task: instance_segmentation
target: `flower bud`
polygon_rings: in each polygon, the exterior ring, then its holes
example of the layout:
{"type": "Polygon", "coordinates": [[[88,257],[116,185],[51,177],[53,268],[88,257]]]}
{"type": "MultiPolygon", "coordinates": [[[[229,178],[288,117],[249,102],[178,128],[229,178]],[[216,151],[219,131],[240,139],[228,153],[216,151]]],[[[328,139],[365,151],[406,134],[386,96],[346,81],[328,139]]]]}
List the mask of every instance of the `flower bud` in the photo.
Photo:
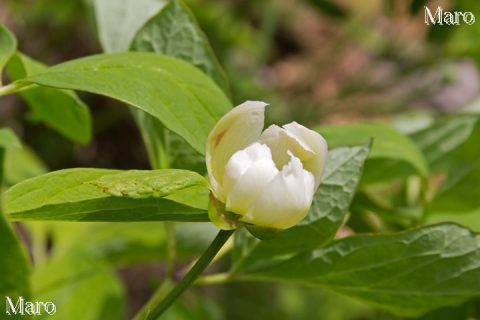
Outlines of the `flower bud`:
{"type": "Polygon", "coordinates": [[[265,103],[254,101],[247,101],[224,115],[209,134],[206,149],[206,162],[215,204],[209,212],[211,218],[220,228],[227,229],[243,224],[266,229],[285,229],[295,225],[307,215],[315,193],[320,183],[328,150],[326,141],[321,135],[295,122],[280,127],[273,124],[263,132],[265,103]]]}

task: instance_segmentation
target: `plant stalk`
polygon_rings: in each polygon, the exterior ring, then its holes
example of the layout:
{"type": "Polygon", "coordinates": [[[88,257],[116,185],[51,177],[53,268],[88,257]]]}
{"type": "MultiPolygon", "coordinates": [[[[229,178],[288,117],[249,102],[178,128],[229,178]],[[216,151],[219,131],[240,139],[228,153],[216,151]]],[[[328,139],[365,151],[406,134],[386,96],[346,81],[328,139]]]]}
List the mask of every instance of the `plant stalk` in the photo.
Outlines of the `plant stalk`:
{"type": "Polygon", "coordinates": [[[15,82],[8,85],[0,87],[0,96],[4,96],[15,93],[31,89],[38,87],[38,85],[36,84],[27,84],[19,82],[15,82]]]}
{"type": "Polygon", "coordinates": [[[216,237],[210,245],[195,264],[180,282],[163,298],[164,294],[159,294],[159,291],[164,291],[165,287],[161,286],[141,311],[136,315],[135,320],[152,320],[156,319],[164,313],[180,296],[185,290],[189,288],[206,268],[217,254],[235,230],[220,230],[216,237]]]}
{"type": "Polygon", "coordinates": [[[166,251],[167,249],[166,258],[166,274],[167,278],[174,279],[175,270],[176,250],[176,246],[175,223],[168,221],[164,223],[166,231],[167,237],[167,246],[166,251]]]}

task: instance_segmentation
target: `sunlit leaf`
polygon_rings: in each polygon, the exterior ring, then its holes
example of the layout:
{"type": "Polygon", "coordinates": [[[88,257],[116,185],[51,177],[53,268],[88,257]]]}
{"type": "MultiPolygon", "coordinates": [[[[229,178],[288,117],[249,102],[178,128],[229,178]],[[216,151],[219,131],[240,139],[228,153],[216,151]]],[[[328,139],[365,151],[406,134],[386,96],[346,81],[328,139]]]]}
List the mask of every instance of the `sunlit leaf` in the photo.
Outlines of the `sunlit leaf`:
{"type": "Polygon", "coordinates": [[[203,203],[193,203],[197,194],[205,190],[204,195],[208,192],[205,179],[196,173],[183,170],[129,171],[98,169],[67,169],[50,173],[24,181],[14,186],[6,192],[5,197],[6,210],[10,218],[17,220],[63,220],[86,221],[162,221],[166,220],[181,221],[208,221],[203,203]]]}
{"type": "Polygon", "coordinates": [[[40,85],[86,91],[108,96],[132,105],[148,113],[161,121],[170,130],[180,135],[203,155],[207,136],[213,126],[220,117],[231,108],[231,104],[215,83],[200,71],[192,66],[178,59],[152,53],[129,52],[125,53],[97,55],[71,61],[49,68],[44,72],[28,77],[23,83],[35,83],[40,85]]]}
{"type": "MultiPolygon", "coordinates": [[[[193,15],[187,7],[180,0],[171,0],[160,11],[142,26],[135,36],[130,47],[130,51],[142,51],[153,52],[178,58],[190,63],[209,75],[225,93],[229,93],[228,81],[209,44],[207,39],[197,24],[193,15]]],[[[153,165],[157,168],[165,165],[177,168],[184,168],[202,172],[206,171],[204,158],[185,143],[184,139],[165,129],[161,123],[147,114],[135,116],[139,126],[153,165]]],[[[122,1],[117,3],[118,7],[122,5],[122,1]]]]}
{"type": "Polygon", "coordinates": [[[133,39],[131,46],[131,51],[143,51],[159,53],[179,58],[192,64],[210,76],[227,94],[229,90],[228,82],[225,74],[217,60],[209,44],[207,39],[199,27],[193,15],[187,7],[179,0],[171,0],[153,17],[139,30],[133,39]]]}

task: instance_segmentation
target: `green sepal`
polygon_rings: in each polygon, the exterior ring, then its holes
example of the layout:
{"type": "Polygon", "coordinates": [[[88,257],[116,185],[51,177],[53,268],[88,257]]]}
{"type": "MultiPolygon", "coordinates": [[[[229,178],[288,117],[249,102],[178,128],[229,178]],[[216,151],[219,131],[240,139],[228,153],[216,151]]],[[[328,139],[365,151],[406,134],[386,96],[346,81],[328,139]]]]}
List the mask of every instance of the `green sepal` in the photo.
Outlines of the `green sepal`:
{"type": "Polygon", "coordinates": [[[278,233],[282,231],[281,229],[262,227],[252,225],[250,226],[246,226],[246,228],[249,232],[252,235],[257,238],[261,240],[270,240],[274,238],[278,235],[278,233]]]}
{"type": "Polygon", "coordinates": [[[232,230],[237,228],[243,225],[239,220],[241,216],[231,212],[227,211],[224,203],[217,199],[212,192],[209,194],[209,198],[208,215],[210,220],[219,228],[223,230],[232,230]]]}

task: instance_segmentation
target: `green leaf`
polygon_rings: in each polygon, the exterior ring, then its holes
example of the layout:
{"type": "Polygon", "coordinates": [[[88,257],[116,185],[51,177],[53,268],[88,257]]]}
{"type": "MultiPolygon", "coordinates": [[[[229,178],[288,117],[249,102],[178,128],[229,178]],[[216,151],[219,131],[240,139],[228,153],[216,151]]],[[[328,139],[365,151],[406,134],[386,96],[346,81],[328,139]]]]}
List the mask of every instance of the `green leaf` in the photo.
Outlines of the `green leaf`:
{"type": "Polygon", "coordinates": [[[183,170],[164,170],[146,171],[132,170],[123,172],[118,170],[96,169],[67,169],[54,172],[21,182],[7,191],[5,195],[6,211],[13,220],[64,220],[87,221],[208,221],[205,204],[200,202],[195,198],[200,194],[204,196],[208,193],[205,179],[196,173],[183,170]]]}
{"type": "Polygon", "coordinates": [[[411,134],[411,138],[417,145],[425,156],[431,170],[436,171],[444,168],[448,166],[448,161],[451,157],[449,156],[470,137],[474,128],[478,121],[478,117],[473,115],[453,115],[436,120],[432,125],[427,128],[411,134]]]}
{"type": "Polygon", "coordinates": [[[480,123],[479,121],[472,131],[468,139],[460,148],[456,150],[452,158],[449,162],[449,167],[448,176],[441,186],[438,192],[427,208],[428,214],[439,213],[467,213],[476,210],[480,207],[480,150],[479,146],[480,132],[480,123]]]}
{"type": "Polygon", "coordinates": [[[480,299],[474,298],[461,305],[457,306],[441,308],[428,313],[417,319],[418,320],[472,320],[476,318],[480,313],[480,299]]]}
{"type": "Polygon", "coordinates": [[[93,4],[95,13],[98,32],[101,44],[105,52],[111,53],[116,52],[127,51],[132,40],[137,32],[145,22],[157,13],[167,2],[163,0],[138,0],[134,1],[128,0],[93,0],[93,4]]]}
{"type": "Polygon", "coordinates": [[[75,247],[75,249],[63,255],[55,255],[46,263],[36,268],[33,275],[34,295],[35,301],[52,301],[56,306],[56,312],[54,316],[46,316],[45,319],[68,319],[75,318],[81,315],[81,319],[90,320],[117,320],[123,318],[126,302],[124,288],[112,270],[101,261],[87,254],[79,247],[75,247]]]}
{"type": "MultiPolygon", "coordinates": [[[[192,13],[181,1],[175,0],[169,2],[139,30],[134,38],[130,47],[130,51],[142,51],[158,53],[178,58],[190,63],[212,78],[225,93],[230,93],[228,81],[209,44],[207,39],[199,27],[192,13]]],[[[139,126],[154,168],[158,168],[163,164],[171,167],[188,169],[200,172],[206,172],[204,158],[194,150],[179,136],[167,130],[163,129],[163,125],[157,120],[148,115],[136,116],[137,122],[139,126]]]]}
{"type": "Polygon", "coordinates": [[[15,148],[7,150],[5,157],[5,180],[7,185],[11,186],[24,180],[38,176],[47,172],[48,171],[46,165],[42,161],[30,148],[24,145],[20,148],[15,148]]]}
{"type": "Polygon", "coordinates": [[[476,232],[480,232],[480,207],[475,210],[470,212],[462,212],[460,215],[458,211],[452,212],[436,212],[433,214],[427,215],[425,223],[428,224],[434,224],[447,222],[460,224],[476,232]]]}
{"type": "MultiPolygon", "coordinates": [[[[199,28],[193,16],[185,5],[178,1],[163,1],[164,5],[158,5],[157,12],[152,18],[142,6],[132,6],[130,1],[96,1],[97,19],[99,25],[107,26],[101,34],[103,47],[106,52],[124,50],[126,42],[131,40],[130,51],[147,51],[163,54],[181,59],[194,65],[211,77],[224,91],[228,93],[228,84],[224,73],[216,59],[209,45],[208,41],[199,28]],[[135,28],[137,32],[133,40],[131,34],[123,33],[123,38],[118,32],[118,28],[107,28],[111,25],[124,24],[125,16],[138,15],[135,28]]],[[[138,124],[149,155],[150,161],[154,169],[158,169],[170,167],[189,169],[199,172],[205,172],[205,165],[203,156],[193,149],[180,137],[164,128],[161,122],[148,114],[131,109],[138,124]]],[[[148,6],[156,3],[147,1],[148,6]]]]}
{"type": "MultiPolygon", "coordinates": [[[[32,120],[40,122],[57,131],[67,138],[78,143],[88,143],[91,139],[91,119],[89,109],[78,97],[74,92],[67,90],[61,90],[44,87],[36,87],[31,89],[19,92],[19,94],[29,106],[32,113],[32,120]]],[[[48,68],[46,66],[22,54],[15,54],[7,65],[7,72],[11,80],[17,80],[43,72],[48,68]]]]}
{"type": "MultiPolygon", "coordinates": [[[[165,146],[165,137],[167,130],[158,119],[142,111],[135,108],[129,108],[139,128],[149,159],[150,164],[153,169],[159,169],[173,167],[180,168],[176,166],[171,166],[170,162],[171,162],[165,146]]],[[[188,144],[185,145],[191,148],[188,144]]]]}
{"type": "MultiPolygon", "coordinates": [[[[0,202],[0,247],[2,251],[0,258],[0,310],[6,310],[6,297],[10,297],[15,304],[20,295],[28,299],[30,296],[30,284],[29,279],[30,273],[30,269],[25,250],[22,246],[20,241],[11,225],[7,221],[3,213],[3,207],[0,202]]],[[[3,179],[3,167],[5,148],[18,147],[19,143],[13,132],[8,129],[0,129],[0,186],[2,185],[3,179]]],[[[18,315],[10,316],[15,319],[19,319],[24,317],[18,315]]]]}
{"type": "Polygon", "coordinates": [[[315,129],[321,133],[328,142],[330,148],[334,147],[356,145],[366,143],[373,138],[373,147],[365,167],[365,173],[362,182],[366,183],[375,182],[382,180],[389,179],[397,173],[389,171],[390,166],[400,163],[413,168],[420,176],[427,176],[429,171],[427,163],[423,155],[418,148],[410,138],[390,127],[382,124],[351,124],[353,125],[331,126],[322,126],[315,129]]]}
{"type": "Polygon", "coordinates": [[[115,266],[144,263],[159,261],[165,258],[165,241],[166,237],[164,224],[161,222],[131,222],[127,223],[107,222],[87,222],[79,223],[68,221],[50,221],[46,222],[30,222],[29,226],[32,231],[41,224],[51,237],[51,241],[55,244],[54,249],[56,254],[61,255],[80,249],[90,256],[108,263],[115,266]]]}
{"type": "MultiPolygon", "coordinates": [[[[124,266],[158,262],[166,258],[167,245],[165,224],[161,222],[131,222],[127,223],[105,222],[87,222],[79,223],[68,221],[43,221],[41,222],[30,222],[27,226],[30,232],[33,233],[41,228],[44,234],[48,233],[54,245],[55,254],[62,255],[79,248],[88,255],[106,262],[114,266],[124,266]]],[[[175,225],[176,241],[176,254],[177,262],[190,262],[192,255],[200,255],[208,246],[215,236],[218,230],[209,222],[200,223],[196,222],[186,222],[175,225]]],[[[45,235],[41,237],[40,242],[46,241],[45,235]]]]}
{"type": "Polygon", "coordinates": [[[4,149],[21,148],[21,144],[15,134],[11,129],[7,128],[0,128],[0,149],[4,149]]]}
{"type": "Polygon", "coordinates": [[[205,157],[200,154],[187,144],[185,140],[176,134],[165,129],[164,136],[164,141],[167,153],[169,154],[169,162],[171,167],[183,169],[187,169],[192,170],[201,174],[205,174],[207,171],[206,166],[205,157]]]}
{"type": "MultiPolygon", "coordinates": [[[[2,74],[3,69],[14,53],[16,49],[17,44],[15,36],[4,26],[0,22],[0,75],[2,74]]],[[[2,85],[2,81],[0,77],[0,85],[2,85]]]]}
{"type": "Polygon", "coordinates": [[[180,136],[166,129],[159,120],[140,110],[131,108],[131,110],[138,125],[149,156],[150,163],[154,169],[169,168],[188,169],[203,174],[207,171],[204,156],[194,149],[180,136]]]}
{"type": "Polygon", "coordinates": [[[203,154],[207,137],[211,129],[220,117],[231,108],[231,104],[215,83],[200,71],[179,59],[151,53],[129,53],[97,55],[71,61],[49,68],[45,72],[28,77],[25,81],[41,85],[85,91],[105,95],[119,100],[141,109],[160,120],[170,130],[180,135],[198,151],[203,154]]]}
{"type": "Polygon", "coordinates": [[[225,74],[215,56],[209,44],[208,40],[199,27],[193,15],[187,7],[179,0],[171,0],[153,17],[138,31],[132,42],[130,49],[133,51],[141,51],[154,52],[176,57],[192,64],[210,76],[224,92],[229,93],[228,81],[225,74]]]}
{"type": "Polygon", "coordinates": [[[313,249],[331,241],[339,228],[344,222],[351,202],[362,174],[363,164],[369,153],[370,145],[347,148],[339,148],[330,151],[328,157],[323,179],[314,197],[312,206],[308,215],[300,224],[280,233],[274,239],[262,241],[250,236],[244,229],[235,234],[235,245],[233,253],[234,263],[234,270],[247,269],[251,270],[265,263],[271,263],[271,258],[313,249]]]}
{"type": "MultiPolygon", "coordinates": [[[[6,297],[10,297],[15,304],[20,295],[28,299],[30,296],[30,286],[29,279],[30,269],[27,261],[27,257],[25,251],[11,226],[9,225],[4,216],[2,210],[0,210],[0,246],[2,249],[2,255],[0,258],[0,274],[2,275],[0,278],[0,295],[3,299],[0,299],[0,309],[3,313],[6,309],[6,297]]],[[[24,318],[21,316],[13,316],[14,319],[24,318]]]]}
{"type": "Polygon", "coordinates": [[[456,305],[480,294],[480,237],[469,230],[452,224],[425,227],[391,235],[378,235],[354,236],[339,240],[327,247],[296,256],[285,262],[261,271],[252,277],[264,279],[291,281],[312,285],[319,285],[358,299],[399,315],[414,317],[444,306],[456,305]]]}

